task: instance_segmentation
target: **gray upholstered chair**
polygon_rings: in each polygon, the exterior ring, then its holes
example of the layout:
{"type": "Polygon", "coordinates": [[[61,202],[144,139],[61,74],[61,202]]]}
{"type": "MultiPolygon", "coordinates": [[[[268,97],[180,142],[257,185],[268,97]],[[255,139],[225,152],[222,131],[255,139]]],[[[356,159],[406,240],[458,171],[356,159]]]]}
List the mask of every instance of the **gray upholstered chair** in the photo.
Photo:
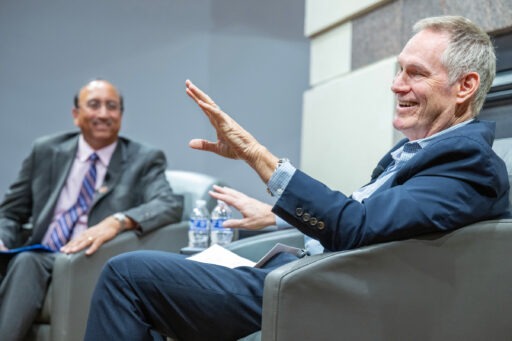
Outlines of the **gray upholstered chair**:
{"type": "Polygon", "coordinates": [[[184,196],[184,209],[182,222],[167,226],[141,237],[132,232],[126,232],[102,246],[100,250],[91,256],[85,256],[83,252],[71,255],[59,255],[56,260],[53,272],[53,278],[43,308],[34,325],[27,339],[32,340],[72,341],[83,339],[89,308],[89,303],[96,281],[105,262],[113,256],[122,253],[139,249],[161,250],[177,252],[188,243],[188,220],[192,205],[197,198],[205,199],[210,208],[214,206],[216,202],[207,194],[213,184],[225,185],[222,181],[208,175],[185,171],[168,170],[166,175],[174,192],[184,196]]]}
{"type": "MultiPolygon", "coordinates": [[[[271,272],[266,278],[264,292],[262,330],[243,339],[244,341],[271,340],[287,341],[308,340],[511,340],[512,328],[509,318],[512,314],[512,263],[510,259],[512,240],[512,218],[477,223],[449,233],[427,235],[407,240],[374,245],[344,252],[337,252],[304,258],[285,265],[271,272]]],[[[265,237],[262,249],[269,248],[271,234],[242,240],[234,243],[231,247],[235,252],[251,257],[263,254],[266,250],[258,250],[257,238],[265,237]],[[245,251],[239,242],[250,247],[245,251]]],[[[512,138],[497,140],[492,148],[506,161],[510,181],[512,177],[512,138]]],[[[285,238],[295,238],[295,243],[300,243],[300,235],[285,230],[285,238]]]]}

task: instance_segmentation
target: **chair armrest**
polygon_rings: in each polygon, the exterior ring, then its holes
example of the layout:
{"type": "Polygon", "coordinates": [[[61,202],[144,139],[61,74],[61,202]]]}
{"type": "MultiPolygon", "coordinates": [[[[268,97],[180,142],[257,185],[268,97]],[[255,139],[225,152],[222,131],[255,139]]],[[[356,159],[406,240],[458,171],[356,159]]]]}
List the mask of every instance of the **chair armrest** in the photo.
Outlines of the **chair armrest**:
{"type": "Polygon", "coordinates": [[[449,233],[428,235],[418,238],[370,246],[350,251],[331,253],[305,258],[285,265],[271,272],[266,278],[263,307],[262,340],[384,340],[403,340],[426,339],[433,340],[506,339],[510,336],[509,317],[512,313],[512,263],[510,259],[510,246],[512,242],[512,219],[505,219],[478,223],[449,233]]]}
{"type": "Polygon", "coordinates": [[[89,310],[90,299],[97,280],[105,263],[113,256],[126,252],[143,249],[152,250],[159,250],[177,252],[187,243],[188,222],[181,222],[163,227],[140,237],[133,232],[128,231],[105,243],[97,252],[90,256],[86,256],[83,252],[69,255],[61,254],[55,260],[51,286],[51,320],[52,340],[82,340],[84,333],[89,310]]]}
{"type": "Polygon", "coordinates": [[[227,246],[227,248],[241,256],[256,262],[271,249],[276,243],[280,243],[295,247],[304,248],[304,235],[296,229],[287,229],[279,231],[270,232],[255,236],[241,239],[234,242],[227,246]]]}

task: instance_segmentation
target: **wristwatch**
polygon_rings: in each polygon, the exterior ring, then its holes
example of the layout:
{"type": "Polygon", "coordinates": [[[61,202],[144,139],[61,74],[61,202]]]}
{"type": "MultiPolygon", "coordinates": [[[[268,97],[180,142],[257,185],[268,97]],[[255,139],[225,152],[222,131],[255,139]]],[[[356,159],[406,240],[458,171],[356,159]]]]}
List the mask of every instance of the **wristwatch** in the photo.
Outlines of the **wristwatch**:
{"type": "Polygon", "coordinates": [[[127,216],[124,214],[120,212],[113,214],[113,218],[120,222],[120,231],[118,232],[122,232],[127,229],[126,228],[127,216]]]}

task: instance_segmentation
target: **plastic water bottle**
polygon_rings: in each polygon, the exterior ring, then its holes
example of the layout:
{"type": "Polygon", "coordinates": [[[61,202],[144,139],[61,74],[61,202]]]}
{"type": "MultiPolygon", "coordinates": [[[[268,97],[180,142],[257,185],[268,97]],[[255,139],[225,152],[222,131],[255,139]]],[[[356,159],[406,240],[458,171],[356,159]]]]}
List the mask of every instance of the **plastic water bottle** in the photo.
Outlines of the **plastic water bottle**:
{"type": "Polygon", "coordinates": [[[191,213],[189,223],[189,247],[196,248],[207,248],[209,239],[209,214],[207,209],[205,200],[197,200],[196,204],[191,213]]]}
{"type": "Polygon", "coordinates": [[[231,210],[227,204],[220,200],[217,200],[217,206],[213,210],[211,214],[211,240],[212,244],[217,244],[222,246],[226,246],[232,241],[233,235],[233,230],[229,228],[223,228],[224,221],[230,219],[232,214],[231,210]]]}

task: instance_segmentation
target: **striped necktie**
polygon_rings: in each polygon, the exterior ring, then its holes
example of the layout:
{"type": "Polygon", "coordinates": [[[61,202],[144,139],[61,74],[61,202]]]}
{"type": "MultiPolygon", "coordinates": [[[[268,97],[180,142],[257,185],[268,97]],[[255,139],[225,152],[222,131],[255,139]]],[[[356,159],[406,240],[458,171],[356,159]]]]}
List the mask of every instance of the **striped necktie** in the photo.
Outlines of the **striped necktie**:
{"type": "Polygon", "coordinates": [[[94,153],[89,156],[90,165],[89,169],[84,178],[82,184],[76,203],[66,211],[48,227],[52,230],[48,244],[50,248],[57,251],[70,240],[72,231],[80,216],[81,216],[87,212],[92,202],[95,190],[96,176],[96,162],[98,159],[98,155],[94,153]]]}
{"type": "Polygon", "coordinates": [[[394,161],[390,163],[383,173],[380,174],[379,177],[380,178],[392,172],[398,172],[416,153],[422,149],[421,145],[416,142],[408,142],[403,145],[402,152],[398,159],[394,159],[394,161]]]}

